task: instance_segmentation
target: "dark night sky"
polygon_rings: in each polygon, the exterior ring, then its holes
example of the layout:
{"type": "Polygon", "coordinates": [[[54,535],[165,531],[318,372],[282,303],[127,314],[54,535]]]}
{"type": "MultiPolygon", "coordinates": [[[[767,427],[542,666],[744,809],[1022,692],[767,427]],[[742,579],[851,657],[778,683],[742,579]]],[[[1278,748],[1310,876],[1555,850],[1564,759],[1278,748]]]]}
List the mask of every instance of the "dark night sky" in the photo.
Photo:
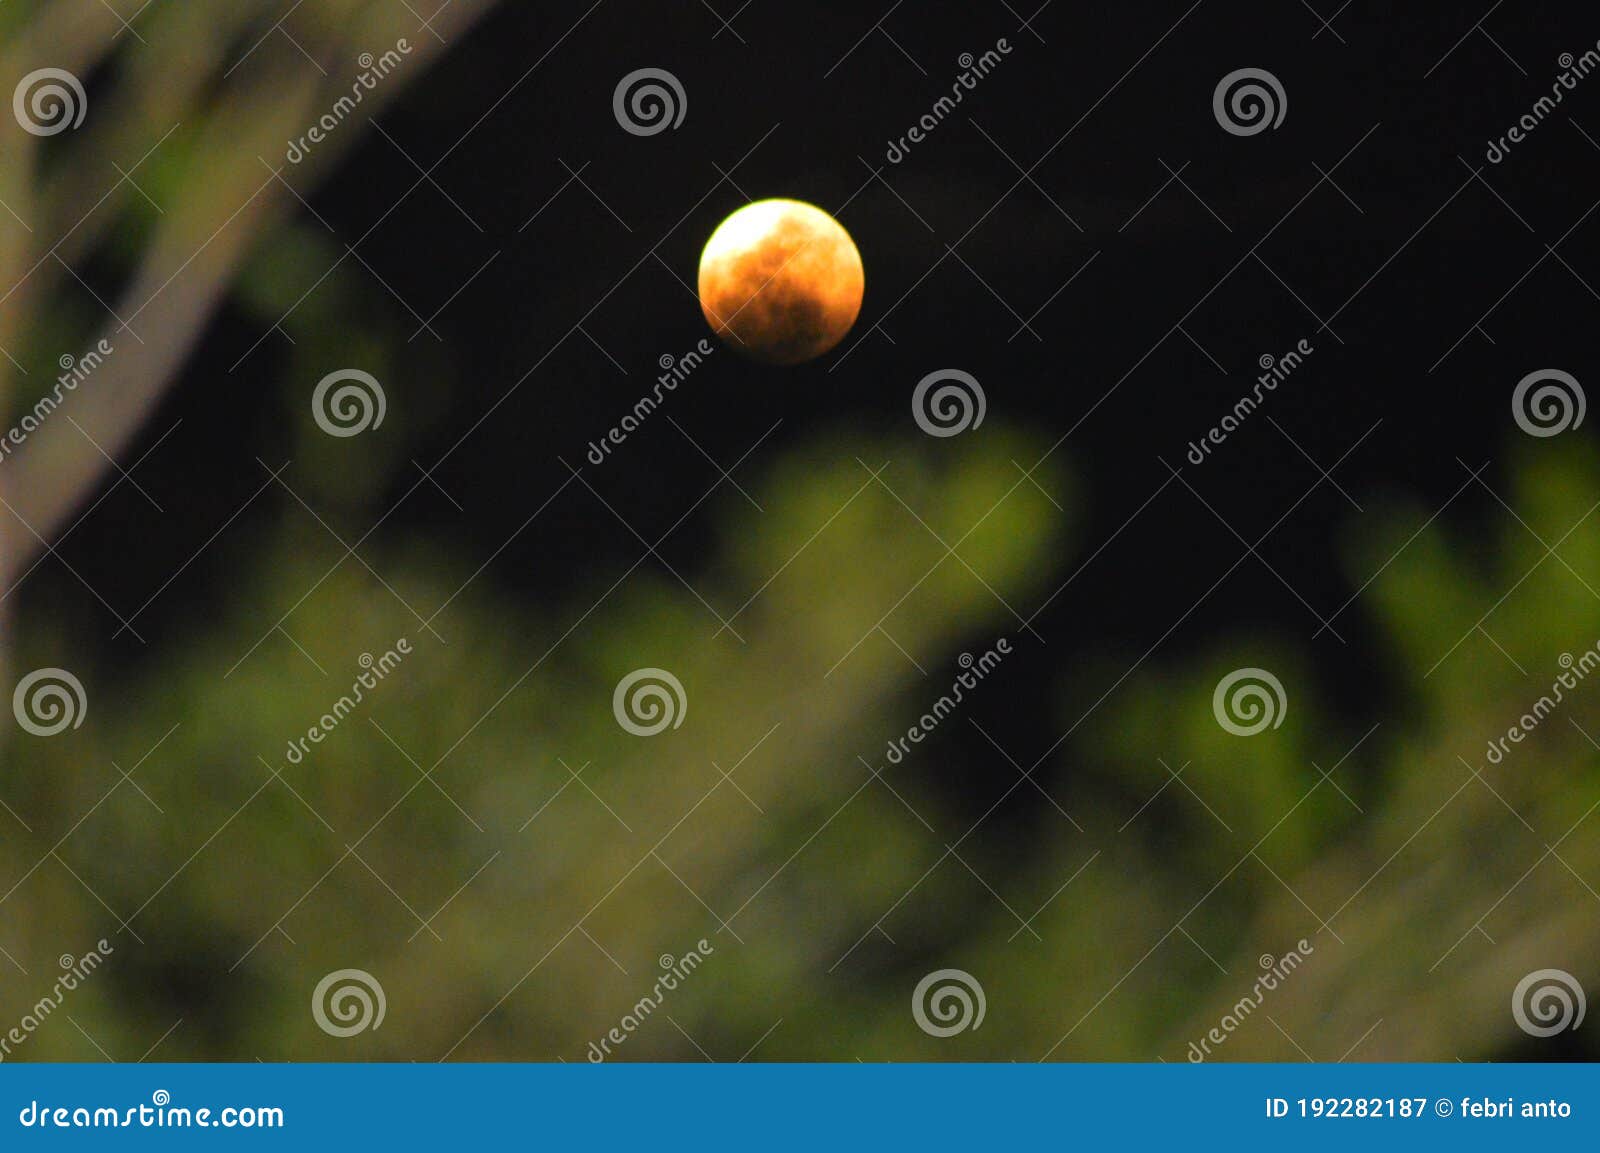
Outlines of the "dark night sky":
{"type": "MultiPolygon", "coordinates": [[[[1532,368],[1593,372],[1600,234],[1595,205],[1600,135],[1600,79],[1591,79],[1502,163],[1485,167],[1484,149],[1555,82],[1558,54],[1592,48],[1600,30],[1591,5],[1509,5],[1475,33],[1459,5],[1348,5],[1326,30],[1303,4],[1047,4],[1026,30],[1006,3],[899,5],[874,32],[879,5],[752,2],[727,31],[697,2],[575,4],[504,4],[380,121],[421,164],[430,165],[569,29],[578,26],[439,166],[433,177],[483,231],[430,185],[419,187],[360,248],[403,298],[431,313],[497,251],[490,264],[401,361],[395,391],[432,402],[431,424],[410,429],[415,458],[430,465],[458,443],[437,474],[466,512],[426,493],[408,500],[382,530],[388,547],[421,530],[474,557],[486,555],[542,500],[653,378],[658,356],[686,351],[706,330],[690,292],[700,247],[718,221],[748,199],[791,195],[838,212],[864,254],[868,291],[860,322],[839,352],[799,369],[767,369],[716,356],[675,399],[673,414],[719,461],[733,461],[780,416],[784,425],[751,464],[757,477],[788,446],[837,430],[912,435],[908,395],[925,372],[956,365],[985,382],[990,418],[1066,439],[1057,454],[1076,480],[1079,550],[1064,558],[1056,584],[1161,487],[1169,461],[1238,532],[1253,541],[1314,483],[1317,469],[1267,419],[1255,418],[1198,470],[1183,453],[1250,386],[1257,358],[1308,339],[1316,351],[1266,410],[1324,468],[1381,421],[1335,476],[1363,507],[1406,493],[1431,512],[1467,480],[1458,456],[1498,483],[1511,443],[1510,388],[1532,368]],[[1211,92],[1223,72],[1250,65],[1273,71],[1289,93],[1284,124],[1254,137],[1227,135],[1212,116],[1211,92]],[[610,104],[618,77],[644,65],[675,72],[689,95],[683,126],[645,139],[621,131],[610,104]],[[902,164],[885,166],[884,150],[950,88],[963,52],[981,53],[1004,36],[1013,51],[902,164]],[[521,378],[490,420],[462,435],[521,378]]],[[[274,337],[231,373],[265,322],[235,301],[226,308],[152,430],[183,416],[188,434],[149,463],[148,486],[176,494],[194,474],[216,479],[177,498],[183,515],[155,518],[127,490],[68,543],[67,555],[116,603],[141,604],[193,543],[193,524],[219,523],[262,479],[253,457],[283,458],[291,347],[274,337]],[[209,421],[233,430],[222,444],[200,435],[209,421]]],[[[1173,483],[1038,622],[1068,645],[1142,653],[1244,549],[1195,496],[1173,483]]],[[[1180,653],[1251,627],[1309,644],[1327,692],[1352,711],[1382,689],[1361,605],[1339,619],[1341,646],[1262,564],[1249,560],[1168,642],[1180,653]]],[[[583,503],[561,503],[495,565],[495,580],[543,599],[632,563],[638,542],[583,503]]],[[[643,533],[658,536],[716,479],[713,468],[664,421],[644,430],[591,480],[643,533]]],[[[1324,483],[1262,545],[1263,556],[1325,616],[1354,592],[1338,561],[1341,532],[1361,515],[1324,483]]],[[[311,201],[345,241],[361,235],[417,177],[395,147],[372,133],[311,201]]],[[[244,534],[150,610],[170,622],[226,592],[228,574],[254,547],[244,534]]],[[[691,575],[711,538],[715,501],[670,538],[663,555],[691,575]]],[[[1443,520],[1468,535],[1504,516],[1480,489],[1456,502],[1443,520]]],[[[414,321],[373,282],[360,307],[408,336],[414,321]]],[[[412,485],[397,471],[389,502],[412,485]]]]}

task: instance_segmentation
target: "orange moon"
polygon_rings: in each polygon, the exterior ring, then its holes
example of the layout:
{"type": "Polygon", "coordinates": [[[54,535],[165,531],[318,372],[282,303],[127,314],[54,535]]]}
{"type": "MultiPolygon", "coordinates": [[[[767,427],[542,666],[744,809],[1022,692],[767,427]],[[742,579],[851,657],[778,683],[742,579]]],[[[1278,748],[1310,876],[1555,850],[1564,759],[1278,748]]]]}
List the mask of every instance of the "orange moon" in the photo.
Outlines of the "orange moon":
{"type": "Polygon", "coordinates": [[[791,199],[766,199],[749,204],[730,215],[713,232],[702,253],[698,273],[698,295],[705,318],[722,342],[760,361],[784,366],[816,358],[836,346],[852,327],[860,311],[864,289],[864,273],[860,254],[847,231],[832,216],[814,205],[791,199]]]}

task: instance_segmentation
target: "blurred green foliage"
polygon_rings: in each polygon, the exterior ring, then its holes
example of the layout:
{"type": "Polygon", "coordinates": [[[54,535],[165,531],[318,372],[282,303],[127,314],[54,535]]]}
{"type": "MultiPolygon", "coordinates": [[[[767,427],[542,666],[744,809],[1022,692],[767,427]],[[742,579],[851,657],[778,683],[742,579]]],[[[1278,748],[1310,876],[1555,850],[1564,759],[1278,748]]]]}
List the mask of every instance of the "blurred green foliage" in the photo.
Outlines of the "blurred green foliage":
{"type": "MultiPolygon", "coordinates": [[[[1578,436],[1522,444],[1493,531],[1465,539],[1405,497],[1370,511],[1347,549],[1355,607],[1381,639],[1383,714],[1355,724],[1319,706],[1318,671],[1305,645],[1244,634],[1191,660],[1050,642],[1050,683],[1022,686],[1005,666],[901,765],[884,767],[881,754],[954,680],[961,651],[1037,645],[1003,604],[1028,614],[1088,551],[1059,452],[1025,484],[1013,462],[1037,459],[1050,440],[991,418],[980,435],[907,441],[834,428],[756,467],[760,514],[724,490],[713,499],[719,544],[687,576],[739,631],[738,641],[659,566],[596,573],[561,603],[529,604],[442,540],[381,534],[347,552],[382,513],[381,494],[409,465],[406,435],[363,441],[360,471],[284,389],[291,486],[328,524],[276,489],[268,529],[225,539],[208,561],[234,574],[225,605],[189,620],[129,676],[75,666],[90,692],[88,724],[47,740],[4,726],[0,768],[0,1031],[21,1020],[56,979],[56,958],[111,939],[115,957],[16,1049],[11,1059],[165,1058],[170,1059],[576,1059],[652,987],[661,957],[709,940],[715,953],[622,1048],[625,1059],[773,1058],[1178,1060],[1250,990],[1263,957],[1310,941],[1312,956],[1218,1051],[1222,1059],[1479,1058],[1522,1053],[1508,1002],[1515,981],[1534,967],[1596,975],[1600,846],[1592,831],[1599,685],[1583,687],[1503,764],[1484,768],[1484,746],[1533,705],[1561,665],[1600,639],[1600,538],[1590,529],[1600,461],[1578,436]],[[1284,726],[1244,740],[1217,726],[1210,701],[1218,678],[1244,664],[1270,667],[1289,689],[1284,726]],[[918,1030],[907,1003],[920,976],[943,966],[969,970],[988,994],[983,1028],[941,1041],[918,1030]],[[318,1029],[309,1002],[322,975],[349,966],[373,972],[389,1000],[383,1028],[341,1041],[318,1029]],[[611,689],[631,669],[669,667],[688,694],[683,727],[640,740],[615,723],[611,689]],[[286,748],[402,636],[414,652],[301,764],[286,763],[286,748]],[[1034,747],[989,721],[1025,691],[1055,701],[1052,732],[1034,747]],[[1036,782],[1023,778],[1062,732],[1036,782]]],[[[283,78],[209,104],[223,46],[262,8],[170,5],[140,62],[115,78],[132,97],[74,148],[126,157],[151,123],[183,122],[141,176],[165,214],[124,186],[62,251],[70,261],[104,243],[135,283],[158,284],[267,177],[216,139],[277,141],[322,95],[283,78]]],[[[274,323],[339,249],[321,229],[279,204],[239,223],[206,275],[264,324],[274,323]]],[[[392,316],[359,306],[340,274],[289,320],[291,376],[313,379],[335,332],[342,359],[449,383],[447,362],[405,359],[392,316]]],[[[44,265],[0,316],[0,340],[35,371],[94,339],[98,314],[44,265]]],[[[0,164],[0,195],[53,238],[95,203],[107,170],[26,155],[0,164]]],[[[88,72],[111,19],[93,4],[0,5],[4,43],[46,36],[88,72]]],[[[54,663],[88,625],[14,606],[62,601],[29,585],[9,603],[7,671],[54,663]]],[[[58,527],[87,476],[42,437],[26,473],[4,465],[8,500],[43,500],[58,527]]],[[[324,4],[320,33],[346,55],[388,35],[395,5],[324,4]]],[[[145,335],[177,333],[174,364],[215,302],[199,294],[145,335]]],[[[0,269],[11,284],[33,263],[35,241],[0,228],[0,269]]],[[[50,373],[7,376],[9,411],[25,411],[50,373]]],[[[136,389],[141,355],[131,345],[115,364],[136,389]]],[[[8,530],[9,558],[34,546],[8,530]]]]}
{"type": "MultiPolygon", "coordinates": [[[[737,1057],[781,1019],[763,1057],[1177,1059],[1251,987],[1260,954],[1279,956],[1306,937],[1315,952],[1220,1053],[1225,1059],[1319,1057],[1484,1058],[1515,1042],[1507,998],[1524,971],[1552,965],[1583,973],[1595,945],[1594,837],[1563,836],[1592,807],[1595,707],[1582,689],[1509,760],[1476,776],[1485,744],[1533,704],[1560,666],[1600,637],[1597,599],[1544,549],[1583,517],[1600,468],[1577,441],[1530,452],[1506,501],[1525,512],[1494,540],[1494,571],[1465,573],[1437,523],[1401,549],[1429,514],[1397,501],[1385,531],[1352,544],[1353,583],[1400,550],[1368,593],[1393,649],[1395,711],[1371,732],[1340,732],[1318,709],[1313,676],[1290,648],[1246,641],[1189,666],[1149,659],[1106,702],[1107,717],[1056,751],[1072,768],[1054,798],[1086,831],[1057,816],[1010,860],[978,837],[953,854],[965,812],[935,787],[963,754],[936,738],[878,779],[882,750],[954,679],[957,645],[1015,632],[992,596],[895,498],[950,541],[999,502],[960,551],[1002,598],[1028,604],[1060,561],[1064,518],[1009,465],[1040,446],[999,429],[949,444],[876,444],[826,436],[782,462],[753,491],[766,513],[718,497],[730,547],[708,560],[701,587],[713,604],[735,604],[778,574],[734,624],[747,643],[708,643],[717,623],[676,584],[644,570],[589,602],[529,610],[424,541],[367,557],[395,591],[346,558],[292,614],[289,639],[268,628],[344,551],[291,501],[267,555],[227,608],[143,677],[115,684],[89,676],[94,724],[53,739],[10,737],[5,801],[34,828],[2,842],[8,951],[29,968],[0,995],[7,1015],[25,1013],[50,958],[110,934],[119,955],[66,1009],[110,1054],[135,1057],[183,1015],[166,1057],[576,1059],[652,985],[656,959],[708,938],[717,951],[653,1021],[623,1046],[626,1058],[737,1057]],[[1284,727],[1242,740],[1215,724],[1211,688],[1246,650],[1279,672],[1292,695],[1284,727]],[[918,1032],[906,1002],[922,970],[945,965],[978,974],[990,1004],[983,1029],[940,1042],[918,1032]],[[345,1042],[323,1036],[309,1015],[309,993],[323,973],[355,965],[377,974],[390,1000],[385,1027],[345,1042]],[[640,664],[671,666],[688,693],[684,726],[647,740],[625,734],[610,713],[613,684],[640,664]],[[302,765],[285,763],[285,746],[348,688],[361,653],[382,653],[404,635],[416,649],[302,765]],[[1492,618],[1503,659],[1475,635],[1427,676],[1500,590],[1525,577],[1492,618]],[[428,636],[399,599],[421,607],[449,603],[428,636]],[[885,490],[860,463],[888,461],[885,490]],[[873,623],[926,573],[885,622],[892,642],[873,623]]],[[[1073,654],[1058,692],[1063,730],[1094,700],[1127,654],[1073,654]]],[[[57,1021],[29,1041],[29,1057],[89,1057],[79,1031],[57,1021]]],[[[1559,555],[1581,573],[1598,561],[1593,536],[1571,535],[1559,555]]],[[[1022,770],[986,757],[996,795],[1022,770]]],[[[1003,669],[973,696],[1008,692],[1003,669]]]]}

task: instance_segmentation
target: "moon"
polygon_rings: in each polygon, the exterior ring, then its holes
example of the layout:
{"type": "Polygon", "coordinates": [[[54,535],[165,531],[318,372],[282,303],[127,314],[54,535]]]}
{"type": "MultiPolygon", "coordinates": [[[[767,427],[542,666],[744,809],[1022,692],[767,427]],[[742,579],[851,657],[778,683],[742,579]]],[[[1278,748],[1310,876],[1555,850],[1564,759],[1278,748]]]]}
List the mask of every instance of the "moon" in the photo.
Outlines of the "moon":
{"type": "Polygon", "coordinates": [[[706,320],[722,342],[761,362],[791,366],[817,357],[835,347],[850,330],[859,314],[865,286],[861,256],[848,232],[827,212],[809,203],[790,199],[767,199],[748,204],[725,219],[711,235],[700,257],[697,292],[706,320]]]}

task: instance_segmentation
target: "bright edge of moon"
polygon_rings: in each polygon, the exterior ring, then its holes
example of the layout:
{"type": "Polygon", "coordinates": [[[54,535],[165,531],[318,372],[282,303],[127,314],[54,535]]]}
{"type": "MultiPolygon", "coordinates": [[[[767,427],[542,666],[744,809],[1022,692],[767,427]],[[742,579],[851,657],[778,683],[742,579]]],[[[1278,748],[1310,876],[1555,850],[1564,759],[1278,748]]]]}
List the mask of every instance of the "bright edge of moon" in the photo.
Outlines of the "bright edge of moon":
{"type": "Polygon", "coordinates": [[[711,235],[700,257],[697,292],[706,320],[723,343],[755,359],[773,364],[790,365],[813,359],[834,348],[850,330],[859,314],[864,290],[864,273],[860,254],[848,232],[830,214],[812,204],[790,199],[767,199],[748,204],[725,219],[711,235]]]}

